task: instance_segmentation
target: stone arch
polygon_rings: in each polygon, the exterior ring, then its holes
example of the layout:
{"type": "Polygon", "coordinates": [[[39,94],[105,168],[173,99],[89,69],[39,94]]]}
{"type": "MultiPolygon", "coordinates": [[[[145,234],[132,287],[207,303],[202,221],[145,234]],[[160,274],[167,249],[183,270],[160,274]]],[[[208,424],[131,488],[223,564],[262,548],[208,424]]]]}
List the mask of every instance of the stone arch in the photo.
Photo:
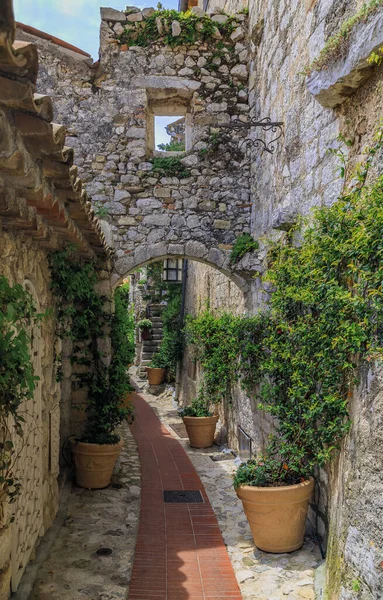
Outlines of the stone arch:
{"type": "Polygon", "coordinates": [[[170,258],[179,258],[186,259],[202,263],[212,267],[222,273],[235,283],[243,293],[245,302],[245,306],[248,306],[251,286],[248,278],[234,271],[230,264],[228,251],[222,250],[216,247],[207,248],[202,242],[194,241],[186,241],[188,242],[174,244],[165,242],[161,242],[151,245],[140,246],[132,253],[119,258],[115,262],[112,277],[112,282],[113,286],[118,286],[127,275],[133,271],[147,264],[170,258]]]}

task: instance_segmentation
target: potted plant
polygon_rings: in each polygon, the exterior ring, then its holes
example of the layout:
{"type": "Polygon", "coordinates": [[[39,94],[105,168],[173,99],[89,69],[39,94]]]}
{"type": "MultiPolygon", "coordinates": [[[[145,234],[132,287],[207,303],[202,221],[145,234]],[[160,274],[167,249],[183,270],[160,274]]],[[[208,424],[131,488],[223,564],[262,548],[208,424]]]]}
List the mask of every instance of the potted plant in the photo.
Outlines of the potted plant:
{"type": "Polygon", "coordinates": [[[200,396],[193,399],[191,405],[184,408],[183,411],[183,419],[188,435],[191,446],[195,448],[205,448],[213,446],[216,425],[218,420],[218,415],[214,415],[210,410],[205,399],[200,396]]]}
{"type": "Polygon", "coordinates": [[[152,321],[149,319],[145,318],[139,321],[138,321],[137,325],[141,332],[141,336],[142,340],[150,340],[151,338],[152,321]]]}
{"type": "Polygon", "coordinates": [[[115,464],[123,445],[123,442],[115,429],[126,419],[131,422],[133,418],[133,405],[127,399],[122,405],[122,400],[131,389],[127,379],[124,365],[113,365],[113,361],[107,373],[103,372],[98,364],[98,370],[94,376],[90,375],[88,379],[89,394],[88,392],[87,418],[84,432],[82,436],[71,440],[71,447],[76,474],[76,483],[81,487],[92,489],[106,488],[110,483],[115,464]]]}
{"type": "Polygon", "coordinates": [[[153,356],[150,364],[148,365],[147,370],[148,381],[150,385],[160,385],[164,380],[166,372],[166,366],[167,368],[166,362],[159,352],[153,356]]]}
{"type": "Polygon", "coordinates": [[[290,456],[290,461],[272,451],[258,459],[252,459],[240,465],[234,477],[234,484],[236,492],[243,504],[244,511],[249,523],[255,544],[260,550],[275,553],[291,552],[300,548],[304,540],[305,526],[309,502],[314,486],[314,479],[306,473],[306,469],[290,456]]]}

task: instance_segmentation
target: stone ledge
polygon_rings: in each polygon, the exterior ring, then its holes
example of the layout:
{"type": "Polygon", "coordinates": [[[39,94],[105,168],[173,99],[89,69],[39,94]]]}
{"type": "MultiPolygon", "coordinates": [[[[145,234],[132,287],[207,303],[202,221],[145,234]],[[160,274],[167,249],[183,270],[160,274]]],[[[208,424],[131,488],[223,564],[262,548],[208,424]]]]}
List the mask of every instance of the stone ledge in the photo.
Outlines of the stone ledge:
{"type": "Polygon", "coordinates": [[[376,52],[383,44],[383,11],[376,14],[367,21],[359,24],[353,30],[348,46],[347,56],[341,58],[321,71],[315,71],[306,78],[306,84],[309,91],[321,105],[327,108],[332,108],[342,103],[358,89],[372,75],[373,67],[366,61],[372,52],[376,52]]]}

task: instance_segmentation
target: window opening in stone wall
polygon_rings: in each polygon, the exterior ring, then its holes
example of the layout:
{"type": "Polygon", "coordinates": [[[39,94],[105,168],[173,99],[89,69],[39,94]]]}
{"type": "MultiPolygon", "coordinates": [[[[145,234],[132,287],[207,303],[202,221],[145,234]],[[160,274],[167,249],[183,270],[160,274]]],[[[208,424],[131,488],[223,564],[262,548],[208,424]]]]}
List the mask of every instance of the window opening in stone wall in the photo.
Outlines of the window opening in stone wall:
{"type": "Polygon", "coordinates": [[[163,267],[163,280],[171,282],[182,282],[182,277],[183,259],[165,259],[163,267]]]}
{"type": "Polygon", "coordinates": [[[186,147],[186,139],[185,116],[155,116],[155,151],[172,152],[184,152],[186,147]]]}

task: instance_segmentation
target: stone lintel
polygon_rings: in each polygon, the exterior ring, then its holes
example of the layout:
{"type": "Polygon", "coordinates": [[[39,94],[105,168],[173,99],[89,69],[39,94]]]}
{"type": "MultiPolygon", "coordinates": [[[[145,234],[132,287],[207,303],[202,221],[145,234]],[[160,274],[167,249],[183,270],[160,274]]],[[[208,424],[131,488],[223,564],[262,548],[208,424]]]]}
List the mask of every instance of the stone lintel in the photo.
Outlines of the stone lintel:
{"type": "Polygon", "coordinates": [[[306,84],[309,91],[321,105],[327,108],[332,108],[342,103],[358,89],[372,75],[373,67],[366,61],[372,52],[377,52],[383,44],[383,11],[379,11],[368,20],[357,25],[352,32],[348,47],[347,55],[342,57],[328,65],[320,71],[315,71],[306,78],[306,84]]]}

